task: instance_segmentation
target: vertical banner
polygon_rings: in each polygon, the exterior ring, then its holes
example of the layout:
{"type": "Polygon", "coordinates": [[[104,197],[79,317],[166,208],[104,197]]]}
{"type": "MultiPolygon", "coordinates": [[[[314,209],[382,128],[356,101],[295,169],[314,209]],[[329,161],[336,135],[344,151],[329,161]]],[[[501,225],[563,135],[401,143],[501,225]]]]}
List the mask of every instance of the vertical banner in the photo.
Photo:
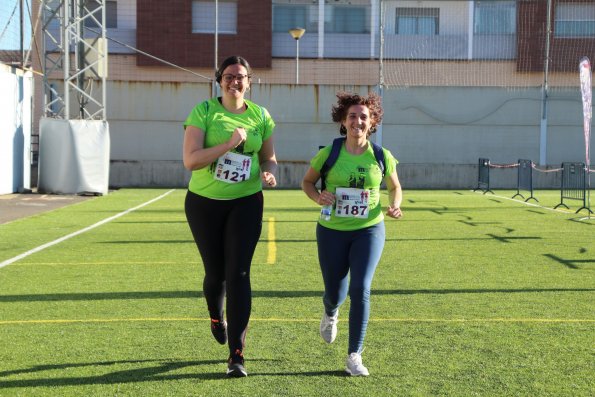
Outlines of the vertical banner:
{"type": "Polygon", "coordinates": [[[585,162],[588,173],[590,170],[590,132],[592,113],[592,95],[591,72],[591,65],[588,57],[583,57],[579,63],[580,81],[582,99],[583,105],[584,127],[585,151],[585,162]]]}

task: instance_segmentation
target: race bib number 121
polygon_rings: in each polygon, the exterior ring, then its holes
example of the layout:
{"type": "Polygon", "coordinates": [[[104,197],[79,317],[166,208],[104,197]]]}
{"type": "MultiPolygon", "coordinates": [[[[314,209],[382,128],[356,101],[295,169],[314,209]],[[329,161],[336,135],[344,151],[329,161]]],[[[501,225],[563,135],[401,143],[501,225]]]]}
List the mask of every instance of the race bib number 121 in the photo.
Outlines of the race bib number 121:
{"type": "Polygon", "coordinates": [[[251,164],[251,158],[241,154],[229,152],[218,158],[214,179],[229,183],[239,183],[248,180],[250,176],[251,164]]]}

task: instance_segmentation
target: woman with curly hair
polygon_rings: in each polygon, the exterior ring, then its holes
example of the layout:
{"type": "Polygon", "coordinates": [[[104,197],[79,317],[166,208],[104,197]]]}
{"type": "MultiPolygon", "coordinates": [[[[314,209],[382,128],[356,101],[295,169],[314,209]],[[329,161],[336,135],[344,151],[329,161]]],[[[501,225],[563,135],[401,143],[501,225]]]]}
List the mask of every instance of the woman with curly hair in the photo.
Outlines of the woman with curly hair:
{"type": "Polygon", "coordinates": [[[383,250],[385,239],[384,216],[380,201],[380,187],[384,179],[388,189],[389,200],[386,215],[393,218],[401,218],[402,191],[396,170],[397,161],[389,151],[374,144],[368,140],[382,120],[383,112],[380,97],[373,93],[363,96],[351,93],[339,93],[337,104],[332,107],[332,120],[339,124],[339,133],[346,138],[341,141],[338,156],[328,170],[327,158],[333,157],[332,145],[322,148],[310,162],[310,167],[302,180],[302,189],[310,199],[322,206],[333,205],[330,217],[321,217],[316,228],[318,254],[324,285],[323,305],[324,309],[320,327],[321,338],[329,344],[336,339],[339,310],[349,293],[350,299],[348,355],[346,361],[346,372],[353,376],[368,376],[369,372],[362,362],[361,355],[370,312],[370,292],[373,276],[383,250]],[[324,187],[319,191],[315,184],[322,178],[324,187]]]}

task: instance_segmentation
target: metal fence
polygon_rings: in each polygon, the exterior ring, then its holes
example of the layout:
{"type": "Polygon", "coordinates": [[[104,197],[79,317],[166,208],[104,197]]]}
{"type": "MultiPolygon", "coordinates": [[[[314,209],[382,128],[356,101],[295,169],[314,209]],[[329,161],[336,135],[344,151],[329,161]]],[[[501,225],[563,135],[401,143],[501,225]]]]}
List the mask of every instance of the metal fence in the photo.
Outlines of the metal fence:
{"type": "Polygon", "coordinates": [[[561,200],[561,201],[555,208],[562,206],[568,208],[564,201],[566,199],[582,201],[582,207],[577,210],[576,213],[580,212],[581,210],[586,209],[589,213],[593,213],[589,207],[590,203],[588,202],[589,192],[587,189],[587,185],[588,171],[584,163],[576,162],[564,162],[562,165],[561,200]]]}

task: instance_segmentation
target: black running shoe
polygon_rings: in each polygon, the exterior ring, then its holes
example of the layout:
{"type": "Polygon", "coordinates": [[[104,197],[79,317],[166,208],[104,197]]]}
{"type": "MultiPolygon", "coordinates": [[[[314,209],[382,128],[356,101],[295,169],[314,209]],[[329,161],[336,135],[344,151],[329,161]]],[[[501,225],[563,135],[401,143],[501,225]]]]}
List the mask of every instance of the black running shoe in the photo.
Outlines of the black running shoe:
{"type": "Polygon", "coordinates": [[[246,377],[248,374],[244,366],[244,359],[242,351],[236,348],[236,351],[229,357],[228,362],[227,376],[232,377],[246,377]]]}
{"type": "Polygon", "coordinates": [[[223,320],[211,319],[211,330],[214,337],[217,341],[218,343],[223,345],[227,343],[227,325],[225,321],[223,320]]]}

